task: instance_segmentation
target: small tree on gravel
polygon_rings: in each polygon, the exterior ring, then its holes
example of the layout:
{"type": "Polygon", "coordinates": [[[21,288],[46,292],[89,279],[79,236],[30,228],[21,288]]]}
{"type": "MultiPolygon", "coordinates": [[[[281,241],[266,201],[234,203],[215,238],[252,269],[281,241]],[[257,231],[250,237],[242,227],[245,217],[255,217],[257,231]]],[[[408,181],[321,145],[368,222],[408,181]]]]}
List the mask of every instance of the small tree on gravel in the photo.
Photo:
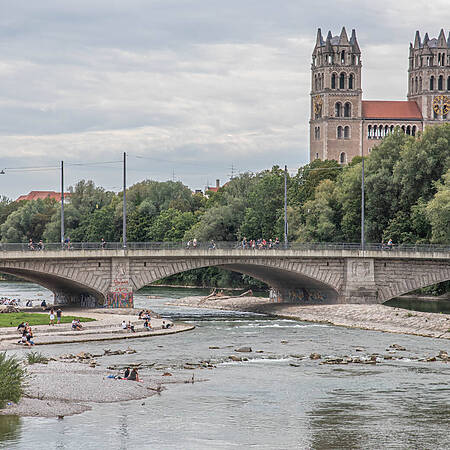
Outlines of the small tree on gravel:
{"type": "Polygon", "coordinates": [[[0,353],[0,408],[4,408],[9,400],[10,401],[17,403],[23,395],[24,383],[26,373],[25,369],[21,366],[20,362],[15,356],[8,357],[5,352],[0,353]]]}

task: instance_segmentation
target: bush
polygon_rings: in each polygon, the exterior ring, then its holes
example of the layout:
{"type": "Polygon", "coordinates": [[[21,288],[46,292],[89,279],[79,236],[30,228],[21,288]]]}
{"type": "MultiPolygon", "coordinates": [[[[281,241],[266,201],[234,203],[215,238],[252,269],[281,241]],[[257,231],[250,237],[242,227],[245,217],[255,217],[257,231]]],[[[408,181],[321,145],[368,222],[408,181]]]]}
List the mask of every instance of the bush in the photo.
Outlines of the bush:
{"type": "Polygon", "coordinates": [[[22,396],[24,387],[24,381],[26,373],[25,369],[21,365],[19,360],[15,356],[7,357],[5,352],[0,353],[0,354],[0,408],[4,408],[9,400],[10,401],[17,403],[22,396]]]}
{"type": "Polygon", "coordinates": [[[27,359],[27,363],[30,365],[38,363],[43,364],[47,364],[48,362],[48,358],[43,355],[39,352],[30,351],[32,352],[28,353],[26,359],[27,359]]]}

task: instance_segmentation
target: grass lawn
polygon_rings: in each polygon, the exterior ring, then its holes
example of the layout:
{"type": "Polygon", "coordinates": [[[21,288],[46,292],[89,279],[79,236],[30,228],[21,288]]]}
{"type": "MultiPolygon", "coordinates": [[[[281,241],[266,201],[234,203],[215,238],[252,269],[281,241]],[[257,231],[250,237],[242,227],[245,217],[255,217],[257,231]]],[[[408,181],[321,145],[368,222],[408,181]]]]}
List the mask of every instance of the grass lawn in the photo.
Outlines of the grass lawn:
{"type": "MultiPolygon", "coordinates": [[[[0,327],[16,327],[22,322],[28,322],[30,326],[39,325],[49,325],[49,314],[31,313],[21,312],[19,313],[4,313],[0,314],[0,327]]],[[[61,323],[70,323],[75,318],[80,319],[80,322],[87,322],[94,321],[95,319],[73,316],[66,316],[63,314],[61,319],[61,323]]],[[[56,324],[56,317],[55,322],[56,324]]]]}

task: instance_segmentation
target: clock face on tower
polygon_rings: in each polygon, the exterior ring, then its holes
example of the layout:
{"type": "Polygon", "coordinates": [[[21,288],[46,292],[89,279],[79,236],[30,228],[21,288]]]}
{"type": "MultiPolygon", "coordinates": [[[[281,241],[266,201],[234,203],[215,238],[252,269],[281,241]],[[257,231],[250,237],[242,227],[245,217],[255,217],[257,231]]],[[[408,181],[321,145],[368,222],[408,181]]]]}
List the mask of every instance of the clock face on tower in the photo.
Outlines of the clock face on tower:
{"type": "Polygon", "coordinates": [[[450,109],[450,97],[443,95],[439,95],[435,97],[434,97],[432,105],[433,105],[433,109],[436,114],[441,115],[446,115],[449,113],[450,109]]]}

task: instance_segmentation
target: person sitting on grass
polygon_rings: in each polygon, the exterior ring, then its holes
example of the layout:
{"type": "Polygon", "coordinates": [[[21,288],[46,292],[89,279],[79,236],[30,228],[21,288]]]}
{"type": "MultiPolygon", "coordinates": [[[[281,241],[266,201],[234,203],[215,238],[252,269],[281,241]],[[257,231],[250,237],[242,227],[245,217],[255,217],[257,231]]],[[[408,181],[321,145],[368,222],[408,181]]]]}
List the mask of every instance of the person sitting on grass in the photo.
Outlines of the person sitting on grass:
{"type": "Polygon", "coordinates": [[[128,377],[126,378],[129,380],[136,381],[140,381],[137,368],[133,368],[130,373],[128,377]]]}

